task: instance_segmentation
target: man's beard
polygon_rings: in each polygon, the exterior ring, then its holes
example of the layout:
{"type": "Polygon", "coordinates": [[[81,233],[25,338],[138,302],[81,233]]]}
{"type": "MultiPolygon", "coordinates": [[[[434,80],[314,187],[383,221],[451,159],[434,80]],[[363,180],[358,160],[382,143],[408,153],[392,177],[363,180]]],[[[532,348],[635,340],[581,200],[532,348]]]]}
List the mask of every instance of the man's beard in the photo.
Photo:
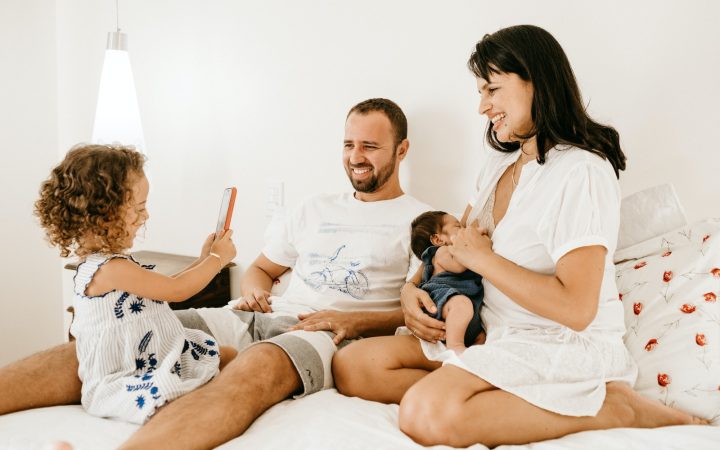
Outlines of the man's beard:
{"type": "Polygon", "coordinates": [[[353,187],[357,192],[368,193],[372,193],[382,187],[394,173],[396,158],[396,151],[394,151],[390,162],[381,168],[376,175],[373,173],[371,177],[361,180],[354,179],[352,172],[353,168],[365,168],[370,167],[372,171],[372,166],[366,165],[357,165],[355,166],[348,164],[348,169],[346,169],[349,178],[353,187]]]}

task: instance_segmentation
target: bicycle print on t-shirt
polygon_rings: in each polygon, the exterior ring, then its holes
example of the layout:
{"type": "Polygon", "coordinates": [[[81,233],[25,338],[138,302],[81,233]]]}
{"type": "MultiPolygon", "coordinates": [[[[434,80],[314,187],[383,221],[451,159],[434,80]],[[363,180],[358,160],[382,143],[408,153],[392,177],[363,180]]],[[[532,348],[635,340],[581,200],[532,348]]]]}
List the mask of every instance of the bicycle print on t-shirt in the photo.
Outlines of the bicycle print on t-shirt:
{"type": "Polygon", "coordinates": [[[309,274],[304,280],[306,284],[316,290],[326,287],[332,289],[348,294],[356,299],[360,299],[368,292],[369,286],[368,280],[366,276],[362,271],[356,268],[360,265],[360,261],[349,261],[349,264],[344,265],[337,261],[340,253],[347,245],[341,245],[324,263],[321,270],[315,271],[309,274]]]}

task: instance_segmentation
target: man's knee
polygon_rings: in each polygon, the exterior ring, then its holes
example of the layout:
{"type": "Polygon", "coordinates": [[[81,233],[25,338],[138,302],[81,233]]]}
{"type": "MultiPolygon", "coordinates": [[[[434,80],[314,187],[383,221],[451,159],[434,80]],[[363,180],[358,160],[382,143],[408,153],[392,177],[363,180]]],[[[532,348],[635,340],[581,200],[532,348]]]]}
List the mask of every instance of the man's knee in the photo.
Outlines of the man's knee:
{"type": "Polygon", "coordinates": [[[0,390],[3,394],[0,398],[0,415],[31,408],[79,403],[81,394],[81,382],[78,376],[78,363],[75,342],[69,342],[30,356],[0,369],[0,390]]]}
{"type": "Polygon", "coordinates": [[[288,355],[277,345],[269,343],[260,343],[249,348],[234,358],[221,372],[219,377],[230,383],[240,383],[253,386],[261,393],[290,390],[286,396],[299,388],[300,380],[298,373],[288,355]]]}

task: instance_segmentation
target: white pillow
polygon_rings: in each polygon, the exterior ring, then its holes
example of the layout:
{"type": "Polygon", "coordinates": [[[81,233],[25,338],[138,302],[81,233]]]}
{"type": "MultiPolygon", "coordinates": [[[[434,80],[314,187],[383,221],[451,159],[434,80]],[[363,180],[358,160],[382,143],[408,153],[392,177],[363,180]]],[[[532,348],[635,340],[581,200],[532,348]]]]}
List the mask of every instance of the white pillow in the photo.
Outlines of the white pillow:
{"type": "Polygon", "coordinates": [[[708,219],[638,244],[619,253],[626,261],[615,266],[620,298],[624,305],[626,327],[625,344],[639,365],[639,374],[635,389],[646,396],[720,424],[720,301],[720,219],[708,219]]]}
{"type": "MultiPolygon", "coordinates": [[[[687,219],[673,186],[669,184],[663,184],[646,189],[623,198],[621,204],[621,215],[617,249],[621,250],[626,248],[687,225],[687,219]]],[[[616,255],[615,262],[619,261],[616,255]]]]}

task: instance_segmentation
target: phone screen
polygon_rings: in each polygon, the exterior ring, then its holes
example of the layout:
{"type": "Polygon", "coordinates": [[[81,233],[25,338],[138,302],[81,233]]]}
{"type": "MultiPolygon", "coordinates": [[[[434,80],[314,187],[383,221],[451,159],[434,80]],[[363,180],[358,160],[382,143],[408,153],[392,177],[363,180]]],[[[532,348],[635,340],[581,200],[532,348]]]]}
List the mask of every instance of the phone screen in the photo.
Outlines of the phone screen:
{"type": "Polygon", "coordinates": [[[217,223],[216,228],[216,235],[220,235],[225,230],[229,229],[236,193],[236,188],[232,187],[224,190],[217,223]]]}

